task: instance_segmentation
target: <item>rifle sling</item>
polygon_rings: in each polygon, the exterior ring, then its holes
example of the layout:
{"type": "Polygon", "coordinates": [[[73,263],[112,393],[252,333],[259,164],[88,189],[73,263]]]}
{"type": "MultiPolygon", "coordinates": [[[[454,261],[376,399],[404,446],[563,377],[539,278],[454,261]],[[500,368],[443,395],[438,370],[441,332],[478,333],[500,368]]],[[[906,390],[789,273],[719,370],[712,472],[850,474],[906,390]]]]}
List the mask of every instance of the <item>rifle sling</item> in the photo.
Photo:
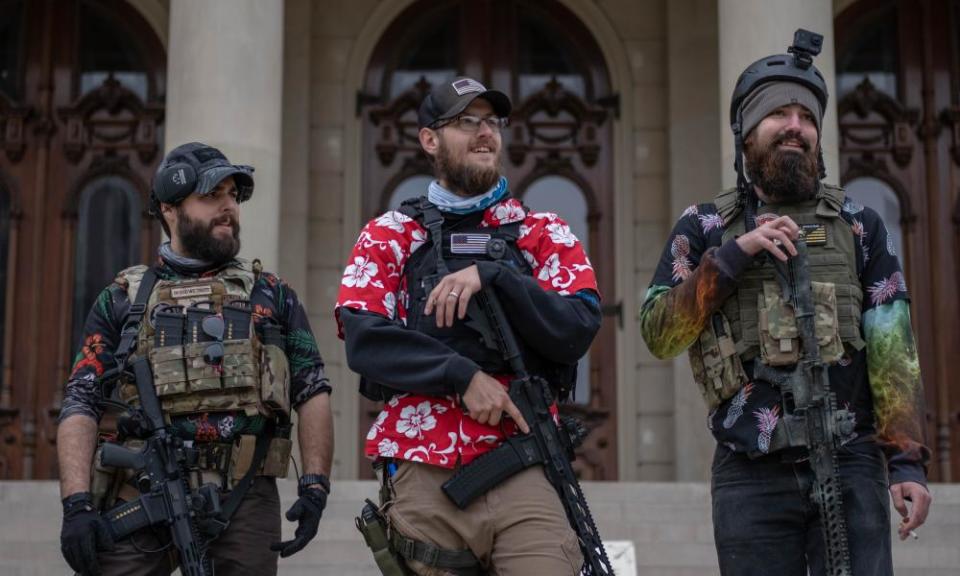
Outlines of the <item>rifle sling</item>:
{"type": "Polygon", "coordinates": [[[205,533],[212,540],[221,535],[229,525],[232,517],[238,509],[244,497],[253,484],[258,470],[265,460],[269,446],[273,437],[272,427],[257,437],[254,453],[250,467],[244,475],[235,485],[221,505],[221,511],[217,516],[204,523],[203,529],[205,533]]]}

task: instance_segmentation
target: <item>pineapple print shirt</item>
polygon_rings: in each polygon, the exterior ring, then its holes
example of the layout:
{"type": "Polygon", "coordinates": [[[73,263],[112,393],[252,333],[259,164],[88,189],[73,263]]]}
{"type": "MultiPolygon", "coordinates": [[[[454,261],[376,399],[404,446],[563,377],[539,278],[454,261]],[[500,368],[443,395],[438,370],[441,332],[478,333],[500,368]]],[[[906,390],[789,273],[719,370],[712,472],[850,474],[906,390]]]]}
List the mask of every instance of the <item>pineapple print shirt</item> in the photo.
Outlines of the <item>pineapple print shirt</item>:
{"type": "MultiPolygon", "coordinates": [[[[864,294],[861,329],[867,347],[858,352],[847,352],[840,362],[827,371],[839,406],[853,410],[857,424],[853,435],[844,441],[851,443],[879,441],[888,458],[891,483],[910,481],[925,483],[925,465],[930,452],[923,442],[923,408],[919,364],[910,321],[908,292],[892,239],[878,213],[847,199],[841,213],[855,236],[856,265],[864,294]]],[[[732,240],[722,244],[723,221],[713,203],[689,206],[674,225],[641,309],[641,332],[650,350],[657,358],[669,358],[684,352],[697,338],[712,313],[736,291],[738,277],[752,260],[732,240]]],[[[707,424],[718,443],[738,452],[761,454],[769,452],[770,437],[781,416],[779,392],[767,382],[752,381],[707,416],[707,424]]],[[[747,374],[753,374],[753,366],[745,365],[747,374]]]]}

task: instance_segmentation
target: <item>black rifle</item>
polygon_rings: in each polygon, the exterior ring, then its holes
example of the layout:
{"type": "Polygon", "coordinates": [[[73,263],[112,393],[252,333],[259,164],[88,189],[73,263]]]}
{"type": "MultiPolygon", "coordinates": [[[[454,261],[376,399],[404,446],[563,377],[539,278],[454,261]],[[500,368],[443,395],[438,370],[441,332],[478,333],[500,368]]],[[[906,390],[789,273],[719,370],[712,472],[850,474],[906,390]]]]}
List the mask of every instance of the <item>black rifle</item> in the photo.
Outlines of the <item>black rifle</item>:
{"type": "Polygon", "coordinates": [[[459,508],[464,509],[472,500],[518,472],[530,466],[542,464],[548,480],[558,493],[572,528],[576,532],[584,559],[583,574],[587,576],[613,575],[614,573],[575,473],[570,463],[573,457],[574,440],[570,434],[583,437],[583,431],[577,430],[567,421],[562,429],[557,426],[550,411],[554,399],[547,382],[528,373],[517,342],[499,300],[491,287],[485,287],[470,302],[470,325],[480,331],[488,345],[498,348],[515,375],[508,393],[530,428],[530,433],[511,437],[501,446],[462,468],[442,486],[443,491],[459,508]]]}
{"type": "MultiPolygon", "coordinates": [[[[171,540],[179,554],[181,573],[185,576],[210,576],[214,574],[212,561],[207,554],[207,542],[200,530],[199,520],[215,521],[220,512],[220,501],[215,484],[206,484],[195,491],[191,489],[187,481],[190,468],[197,462],[197,450],[186,447],[183,442],[165,423],[148,360],[141,357],[130,364],[136,382],[140,405],[137,421],[138,435],[145,441],[142,450],[136,451],[114,443],[103,443],[101,451],[101,465],[137,470],[137,483],[142,494],[136,499],[117,506],[103,514],[115,540],[122,539],[147,526],[162,525],[169,529],[171,540]]],[[[108,378],[117,378],[118,373],[104,375],[108,378]]]]}
{"type": "Polygon", "coordinates": [[[775,443],[783,447],[807,447],[814,476],[812,499],[819,512],[825,545],[827,576],[850,576],[852,572],[849,555],[848,540],[836,451],[843,439],[852,433],[854,426],[853,413],[844,409],[837,409],[835,396],[831,391],[826,365],[822,361],[815,329],[816,312],[811,284],[806,240],[801,237],[796,243],[797,255],[790,258],[786,263],[772,258],[784,301],[793,307],[800,341],[800,358],[797,364],[790,370],[765,365],[757,361],[755,367],[755,378],[769,382],[780,388],[784,413],[782,420],[775,433],[775,443]]]}

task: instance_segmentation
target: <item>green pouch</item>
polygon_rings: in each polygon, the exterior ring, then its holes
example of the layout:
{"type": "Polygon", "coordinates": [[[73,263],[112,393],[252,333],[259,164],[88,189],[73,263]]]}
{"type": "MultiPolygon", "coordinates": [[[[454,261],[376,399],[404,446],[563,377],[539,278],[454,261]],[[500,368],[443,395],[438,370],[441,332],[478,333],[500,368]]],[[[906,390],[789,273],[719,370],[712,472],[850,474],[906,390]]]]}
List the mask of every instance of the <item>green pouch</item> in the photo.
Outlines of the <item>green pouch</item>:
{"type": "Polygon", "coordinates": [[[203,355],[210,342],[199,342],[184,345],[184,350],[187,378],[191,392],[196,392],[221,389],[221,383],[220,370],[218,366],[209,364],[205,361],[203,355]]]}
{"type": "Polygon", "coordinates": [[[716,312],[708,321],[708,325],[701,333],[698,339],[690,348],[689,355],[695,381],[709,409],[712,410],[725,400],[735,395],[748,380],[734,342],[728,319],[720,312],[716,312]]]}
{"type": "Polygon", "coordinates": [[[290,410],[289,393],[289,364],[285,353],[280,347],[270,344],[263,344],[261,348],[260,361],[260,393],[263,404],[272,410],[288,415],[290,410]]]}
{"type": "MultiPolygon", "coordinates": [[[[763,362],[771,366],[783,366],[795,364],[799,360],[801,351],[795,313],[792,306],[782,300],[780,285],[776,282],[769,281],[763,283],[763,292],[759,295],[761,356],[763,362]]],[[[822,362],[829,365],[838,362],[843,354],[843,346],[840,338],[836,291],[835,284],[813,281],[811,287],[815,310],[815,330],[822,362]]]]}
{"type": "Polygon", "coordinates": [[[223,388],[256,388],[259,369],[258,360],[254,353],[251,340],[224,341],[224,352],[222,378],[223,388]]]}
{"type": "Polygon", "coordinates": [[[159,397],[187,393],[187,374],[184,355],[184,348],[178,345],[150,348],[149,357],[152,368],[155,388],[159,397]]]}

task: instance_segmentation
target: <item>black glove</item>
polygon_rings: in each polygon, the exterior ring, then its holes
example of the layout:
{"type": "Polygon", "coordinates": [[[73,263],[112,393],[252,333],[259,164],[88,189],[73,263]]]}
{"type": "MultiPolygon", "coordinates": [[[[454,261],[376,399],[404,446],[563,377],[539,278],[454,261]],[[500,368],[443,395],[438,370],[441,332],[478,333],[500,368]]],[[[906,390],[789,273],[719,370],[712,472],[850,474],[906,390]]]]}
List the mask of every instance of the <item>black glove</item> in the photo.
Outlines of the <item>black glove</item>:
{"type": "Polygon", "coordinates": [[[281,557],[286,558],[300,551],[316,536],[320,520],[325,507],[328,494],[323,488],[315,487],[311,488],[299,487],[299,498],[286,513],[286,519],[291,522],[298,521],[299,525],[296,530],[294,539],[271,544],[270,549],[274,551],[279,551],[281,557]]]}
{"type": "Polygon", "coordinates": [[[98,550],[110,551],[114,550],[114,543],[106,522],[93,505],[91,494],[87,491],[69,496],[62,501],[64,512],[61,534],[61,550],[63,556],[71,568],[82,575],[100,575],[100,569],[97,557],[98,550]]]}

